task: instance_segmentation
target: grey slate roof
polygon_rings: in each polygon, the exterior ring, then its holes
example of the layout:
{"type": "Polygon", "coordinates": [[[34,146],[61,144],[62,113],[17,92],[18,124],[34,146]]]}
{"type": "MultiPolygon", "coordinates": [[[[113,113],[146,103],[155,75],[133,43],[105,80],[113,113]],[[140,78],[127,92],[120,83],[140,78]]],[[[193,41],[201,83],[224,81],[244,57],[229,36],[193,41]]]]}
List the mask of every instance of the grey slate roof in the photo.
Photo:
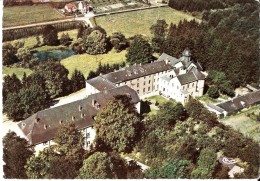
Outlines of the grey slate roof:
{"type": "Polygon", "coordinates": [[[240,110],[244,108],[244,107],[248,107],[248,106],[260,103],[260,90],[254,92],[246,94],[247,95],[240,96],[228,101],[215,105],[223,109],[229,113],[232,113],[240,110]]]}
{"type": "Polygon", "coordinates": [[[35,145],[47,141],[52,140],[54,137],[60,125],[68,122],[75,123],[78,130],[88,127],[92,126],[94,121],[94,116],[96,116],[99,110],[92,106],[92,101],[95,100],[100,106],[100,110],[104,107],[109,100],[114,99],[115,96],[120,95],[130,95],[134,104],[140,101],[140,100],[136,92],[132,89],[125,85],[126,86],[119,87],[88,96],[88,97],[71,103],[48,109],[40,111],[34,114],[25,120],[19,123],[18,125],[28,139],[30,145],[35,145]]]}
{"type": "Polygon", "coordinates": [[[178,75],[177,77],[181,84],[182,85],[183,85],[199,80],[204,80],[205,78],[205,77],[201,72],[196,69],[196,70],[191,71],[185,74],[178,75]]]}
{"type": "Polygon", "coordinates": [[[208,103],[207,106],[221,113],[223,113],[225,110],[211,103],[208,103]]]}
{"type": "Polygon", "coordinates": [[[97,90],[101,91],[110,89],[115,88],[116,88],[116,85],[115,85],[111,82],[100,76],[98,76],[96,77],[86,81],[88,83],[97,89],[97,90]]]}
{"type": "Polygon", "coordinates": [[[169,60],[171,65],[173,66],[180,61],[176,58],[169,55],[165,53],[160,54],[162,55],[156,60],[159,61],[169,60]]]}
{"type": "Polygon", "coordinates": [[[102,75],[102,77],[112,82],[113,83],[118,83],[126,81],[131,80],[153,74],[160,72],[169,70],[174,68],[169,64],[168,64],[164,61],[156,61],[154,62],[142,65],[139,64],[126,67],[115,72],[107,73],[109,74],[102,75]]]}

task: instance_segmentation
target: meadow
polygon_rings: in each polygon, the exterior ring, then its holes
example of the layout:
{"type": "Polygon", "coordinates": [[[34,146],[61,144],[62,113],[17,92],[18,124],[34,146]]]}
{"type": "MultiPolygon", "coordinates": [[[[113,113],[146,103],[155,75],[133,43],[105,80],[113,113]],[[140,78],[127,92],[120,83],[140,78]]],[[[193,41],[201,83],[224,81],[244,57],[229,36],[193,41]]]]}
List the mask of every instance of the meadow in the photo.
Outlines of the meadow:
{"type": "Polygon", "coordinates": [[[141,34],[145,36],[151,36],[150,32],[149,28],[150,30],[151,25],[155,24],[158,19],[165,19],[168,24],[173,23],[173,24],[177,24],[182,20],[186,19],[189,21],[193,19],[200,21],[200,20],[194,17],[190,14],[180,11],[175,10],[169,7],[160,7],[162,8],[157,8],[137,11],[118,14],[115,14],[97,17],[95,18],[98,26],[99,25],[102,27],[107,31],[108,35],[110,35],[114,32],[120,32],[124,34],[127,38],[133,36],[137,34],[141,34]]]}
{"type": "Polygon", "coordinates": [[[55,9],[50,7],[46,5],[34,5],[32,6],[22,6],[4,7],[3,10],[3,27],[10,26],[11,26],[34,23],[44,21],[62,19],[63,17],[62,15],[58,13],[55,9]]]}

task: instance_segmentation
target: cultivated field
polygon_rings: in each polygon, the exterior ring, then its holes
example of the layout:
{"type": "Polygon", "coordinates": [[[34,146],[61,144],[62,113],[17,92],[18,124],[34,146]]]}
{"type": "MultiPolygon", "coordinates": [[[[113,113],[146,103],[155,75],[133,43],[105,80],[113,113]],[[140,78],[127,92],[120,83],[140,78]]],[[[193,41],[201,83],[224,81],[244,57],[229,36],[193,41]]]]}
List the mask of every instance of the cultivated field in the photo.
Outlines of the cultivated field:
{"type": "Polygon", "coordinates": [[[121,53],[115,53],[113,50],[106,54],[94,55],[84,54],[71,56],[61,61],[61,65],[62,63],[69,71],[69,77],[70,77],[75,69],[77,69],[81,71],[84,75],[86,79],[88,75],[91,70],[96,70],[100,60],[102,64],[105,64],[110,63],[108,64],[123,63],[121,62],[125,61],[125,55],[126,51],[125,50],[120,52],[121,53]]]}
{"type": "MultiPolygon", "coordinates": [[[[133,36],[137,34],[142,34],[148,36],[150,36],[150,32],[149,28],[159,19],[165,19],[168,24],[172,23],[177,24],[182,20],[186,19],[191,20],[195,18],[189,14],[179,11],[173,9],[169,7],[161,7],[163,8],[158,8],[131,12],[118,14],[114,14],[105,16],[97,17],[96,18],[97,25],[99,25],[105,29],[107,31],[108,35],[110,35],[114,32],[120,31],[121,32],[127,37],[129,37],[133,36]]],[[[199,19],[196,20],[200,21],[199,19]]]]}
{"type": "Polygon", "coordinates": [[[258,141],[259,141],[260,133],[260,122],[256,120],[256,115],[260,114],[259,113],[259,106],[255,106],[248,109],[249,110],[242,111],[242,112],[232,116],[230,116],[221,120],[220,121],[226,125],[229,125],[236,130],[237,130],[246,135],[253,138],[258,141]],[[255,114],[252,114],[253,113],[255,114]]]}
{"type": "Polygon", "coordinates": [[[56,10],[48,6],[44,5],[39,5],[35,6],[19,6],[7,7],[3,8],[3,26],[13,26],[23,24],[35,23],[36,22],[51,20],[61,19],[63,16],[59,14],[56,10]]]}

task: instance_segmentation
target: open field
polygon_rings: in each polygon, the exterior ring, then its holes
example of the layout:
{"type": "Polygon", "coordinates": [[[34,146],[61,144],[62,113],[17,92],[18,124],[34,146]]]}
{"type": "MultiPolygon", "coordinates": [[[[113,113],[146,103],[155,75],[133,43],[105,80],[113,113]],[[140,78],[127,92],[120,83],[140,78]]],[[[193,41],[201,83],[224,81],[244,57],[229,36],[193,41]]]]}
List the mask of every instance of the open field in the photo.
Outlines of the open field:
{"type": "Polygon", "coordinates": [[[106,54],[94,55],[84,54],[78,55],[74,55],[62,60],[61,63],[63,65],[69,70],[69,77],[70,77],[75,69],[77,69],[81,71],[84,75],[86,79],[88,75],[91,70],[96,70],[100,60],[102,64],[105,64],[110,63],[108,64],[123,63],[121,62],[125,61],[125,56],[126,52],[125,50],[120,52],[121,53],[115,53],[114,50],[113,50],[106,54]]]}
{"type": "Polygon", "coordinates": [[[56,10],[48,6],[44,5],[38,5],[36,6],[21,6],[5,7],[3,10],[3,26],[12,26],[22,24],[26,24],[33,23],[37,22],[50,20],[61,19],[63,16],[59,14],[56,10]]]}
{"type": "MultiPolygon", "coordinates": [[[[14,43],[16,41],[24,41],[25,45],[24,46],[29,48],[30,49],[34,47],[37,43],[36,36],[30,36],[32,37],[23,38],[12,41],[8,41],[8,43],[14,43]]],[[[74,30],[63,31],[58,33],[58,38],[60,38],[63,32],[64,33],[68,33],[71,39],[75,40],[77,38],[77,34],[78,30],[76,29],[72,29],[74,30]]],[[[42,37],[43,36],[38,36],[40,37],[40,41],[43,42],[42,37]]],[[[40,50],[42,48],[40,47],[36,48],[40,50]]],[[[53,48],[55,48],[54,46],[53,48]]]]}
{"type": "MultiPolygon", "coordinates": [[[[165,19],[168,24],[172,23],[177,24],[182,20],[186,19],[191,20],[195,18],[189,14],[179,11],[173,9],[169,7],[161,7],[163,8],[159,8],[144,10],[137,11],[118,14],[114,14],[105,16],[97,17],[96,18],[97,25],[99,25],[105,29],[107,31],[108,35],[110,35],[114,32],[120,31],[120,32],[124,34],[127,38],[137,34],[142,34],[148,36],[152,35],[151,34],[149,29],[153,23],[154,24],[159,19],[165,19]]],[[[196,18],[196,20],[200,21],[200,20],[196,18]]]]}
{"type": "Polygon", "coordinates": [[[259,113],[259,104],[258,106],[254,106],[250,108],[235,115],[230,116],[220,120],[220,121],[226,125],[229,125],[236,130],[237,130],[246,135],[253,138],[258,141],[259,141],[260,135],[260,122],[256,120],[256,115],[260,114],[259,113]],[[252,114],[252,113],[254,113],[253,117],[252,114]],[[251,116],[248,115],[250,114],[251,116]]]}
{"type": "Polygon", "coordinates": [[[29,69],[22,68],[10,67],[12,68],[4,66],[1,68],[3,69],[2,72],[3,76],[6,75],[12,75],[14,72],[18,78],[21,79],[24,73],[24,72],[28,75],[30,75],[33,71],[29,69]]]}

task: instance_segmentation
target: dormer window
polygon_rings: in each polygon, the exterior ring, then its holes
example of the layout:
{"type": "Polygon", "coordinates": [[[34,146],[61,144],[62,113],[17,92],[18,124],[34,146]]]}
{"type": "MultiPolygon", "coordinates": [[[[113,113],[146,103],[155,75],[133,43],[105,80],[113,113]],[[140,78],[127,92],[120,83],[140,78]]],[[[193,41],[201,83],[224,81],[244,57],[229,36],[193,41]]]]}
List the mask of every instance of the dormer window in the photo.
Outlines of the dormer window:
{"type": "Polygon", "coordinates": [[[79,111],[82,111],[82,106],[79,105],[79,111]]]}

